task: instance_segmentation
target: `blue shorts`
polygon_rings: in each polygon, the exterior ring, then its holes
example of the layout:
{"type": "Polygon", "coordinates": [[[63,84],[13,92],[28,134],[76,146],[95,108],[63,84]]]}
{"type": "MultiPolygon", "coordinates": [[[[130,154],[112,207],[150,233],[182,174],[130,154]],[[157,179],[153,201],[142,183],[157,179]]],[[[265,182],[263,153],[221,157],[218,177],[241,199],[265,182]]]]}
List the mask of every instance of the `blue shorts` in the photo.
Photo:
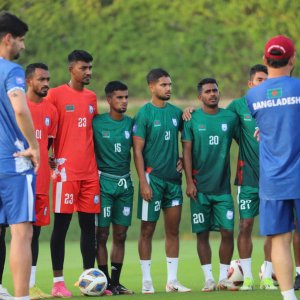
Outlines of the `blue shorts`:
{"type": "Polygon", "coordinates": [[[298,228],[300,228],[300,199],[290,200],[266,200],[260,199],[260,231],[261,235],[272,235],[281,234],[285,233],[290,232],[295,228],[295,221],[297,221],[298,228]]]}
{"type": "Polygon", "coordinates": [[[23,174],[12,176],[0,177],[0,224],[16,224],[24,222],[33,222],[36,220],[35,215],[35,190],[36,176],[32,170],[23,174]]]}

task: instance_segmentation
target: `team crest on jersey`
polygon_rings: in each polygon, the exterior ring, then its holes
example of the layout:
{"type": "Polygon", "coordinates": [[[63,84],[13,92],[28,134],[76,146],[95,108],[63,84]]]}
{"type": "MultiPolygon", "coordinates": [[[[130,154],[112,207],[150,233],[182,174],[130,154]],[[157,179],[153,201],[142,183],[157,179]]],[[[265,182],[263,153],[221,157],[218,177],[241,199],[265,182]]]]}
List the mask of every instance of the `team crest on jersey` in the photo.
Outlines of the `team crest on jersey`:
{"type": "Polygon", "coordinates": [[[130,132],[126,130],[124,133],[125,133],[125,138],[128,139],[130,138],[130,132]]]}
{"type": "Polygon", "coordinates": [[[226,125],[228,124],[223,124],[225,123],[221,124],[222,131],[227,131],[228,126],[226,125]]]}
{"type": "Polygon", "coordinates": [[[198,128],[199,131],[206,131],[206,125],[204,124],[200,124],[198,128]]]}
{"type": "Polygon", "coordinates": [[[173,118],[172,117],[172,122],[175,127],[177,127],[178,124],[177,119],[173,118]]]}
{"type": "Polygon", "coordinates": [[[102,131],[101,134],[102,132],[102,137],[105,138],[110,138],[110,132],[108,131],[102,131]]]}
{"type": "Polygon", "coordinates": [[[243,115],[244,117],[244,121],[251,121],[252,119],[251,115],[249,114],[245,114],[243,115]]]}
{"type": "Polygon", "coordinates": [[[123,210],[123,215],[125,216],[129,216],[130,214],[131,208],[129,207],[124,207],[123,210]]]}
{"type": "Polygon", "coordinates": [[[154,120],[154,127],[158,127],[162,125],[161,124],[160,120],[154,120]]]}
{"type": "Polygon", "coordinates": [[[44,122],[45,120],[45,125],[48,127],[50,124],[50,118],[49,117],[45,117],[45,118],[44,122]]]}
{"type": "Polygon", "coordinates": [[[99,200],[99,195],[95,195],[94,198],[94,204],[98,204],[100,199],[99,200]]]}
{"type": "Polygon", "coordinates": [[[94,111],[94,107],[91,105],[89,105],[89,112],[91,115],[94,111]]]}
{"type": "Polygon", "coordinates": [[[20,85],[25,83],[24,79],[21,77],[16,77],[15,79],[17,84],[19,84],[20,85]]]}
{"type": "Polygon", "coordinates": [[[233,211],[229,210],[228,210],[226,214],[226,218],[229,220],[232,220],[233,218],[233,214],[234,216],[233,211]]]}

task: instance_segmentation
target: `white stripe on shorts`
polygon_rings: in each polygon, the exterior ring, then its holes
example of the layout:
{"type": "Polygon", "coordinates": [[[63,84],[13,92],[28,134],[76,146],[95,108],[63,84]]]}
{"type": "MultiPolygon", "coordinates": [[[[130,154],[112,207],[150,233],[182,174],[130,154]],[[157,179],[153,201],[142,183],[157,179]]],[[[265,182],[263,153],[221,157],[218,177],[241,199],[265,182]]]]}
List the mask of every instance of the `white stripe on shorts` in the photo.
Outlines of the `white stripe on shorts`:
{"type": "MultiPolygon", "coordinates": [[[[143,198],[142,203],[142,220],[144,221],[148,221],[148,212],[149,202],[144,200],[143,198]]],[[[149,173],[145,173],[145,176],[148,184],[150,185],[150,180],[149,173]]]]}
{"type": "Polygon", "coordinates": [[[241,186],[236,187],[238,188],[237,193],[237,204],[239,204],[240,200],[241,186]]]}
{"type": "Polygon", "coordinates": [[[28,222],[33,221],[34,203],[34,195],[32,187],[33,175],[31,174],[27,174],[26,177],[27,186],[28,200],[28,222]]]}
{"type": "Polygon", "coordinates": [[[61,207],[61,202],[62,186],[62,182],[58,182],[56,183],[56,187],[55,204],[55,213],[60,213],[61,207]]]}

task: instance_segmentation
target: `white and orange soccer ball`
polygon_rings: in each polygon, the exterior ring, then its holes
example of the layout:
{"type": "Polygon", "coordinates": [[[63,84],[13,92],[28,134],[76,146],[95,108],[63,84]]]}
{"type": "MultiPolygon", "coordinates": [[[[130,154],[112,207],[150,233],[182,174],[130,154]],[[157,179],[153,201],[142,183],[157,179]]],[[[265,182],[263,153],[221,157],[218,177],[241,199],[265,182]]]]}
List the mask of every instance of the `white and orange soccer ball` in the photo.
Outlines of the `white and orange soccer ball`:
{"type": "MultiPolygon", "coordinates": [[[[265,270],[265,266],[264,262],[261,266],[260,270],[259,271],[259,277],[261,281],[262,279],[262,277],[265,270]]],[[[274,272],[272,272],[272,279],[275,286],[278,286],[278,283],[277,278],[274,272]]]]}
{"type": "Polygon", "coordinates": [[[243,271],[239,260],[232,260],[228,271],[227,278],[228,280],[234,283],[234,285],[239,286],[243,284],[243,271]]]}
{"type": "Polygon", "coordinates": [[[103,294],[107,287],[107,279],[104,273],[98,269],[94,268],[93,268],[85,270],[80,276],[79,279],[79,288],[82,294],[89,296],[99,296],[103,294]]]}

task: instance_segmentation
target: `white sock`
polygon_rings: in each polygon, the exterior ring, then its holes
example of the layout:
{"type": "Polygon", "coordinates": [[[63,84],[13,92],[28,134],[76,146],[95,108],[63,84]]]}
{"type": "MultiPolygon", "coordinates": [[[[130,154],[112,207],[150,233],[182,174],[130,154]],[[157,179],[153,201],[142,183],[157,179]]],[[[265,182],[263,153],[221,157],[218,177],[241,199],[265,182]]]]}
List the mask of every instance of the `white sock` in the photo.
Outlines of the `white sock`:
{"type": "Polygon", "coordinates": [[[31,269],[30,280],[29,284],[29,288],[31,288],[35,285],[36,279],[36,266],[32,266],[31,269]]]}
{"type": "Polygon", "coordinates": [[[296,274],[300,275],[300,266],[296,266],[296,274]]]}
{"type": "Polygon", "coordinates": [[[151,260],[140,260],[140,263],[142,271],[143,282],[146,281],[152,281],[151,274],[151,260]]]}
{"type": "Polygon", "coordinates": [[[205,282],[206,281],[210,279],[213,279],[211,280],[215,281],[213,276],[212,269],[212,264],[204,264],[206,265],[202,265],[202,269],[204,273],[205,278],[205,282]]]}
{"type": "Polygon", "coordinates": [[[266,261],[264,261],[264,265],[265,269],[263,274],[262,279],[268,278],[272,278],[272,270],[273,272],[272,266],[272,262],[266,261]]]}
{"type": "Polygon", "coordinates": [[[219,282],[224,279],[227,279],[227,276],[230,265],[222,264],[220,264],[219,282]]]}
{"type": "Polygon", "coordinates": [[[253,277],[251,269],[251,258],[248,258],[244,259],[240,259],[240,264],[243,271],[243,275],[244,279],[247,278],[249,278],[253,280],[253,277]]]}
{"type": "Polygon", "coordinates": [[[282,295],[284,300],[297,300],[297,297],[296,297],[294,289],[290,289],[292,290],[289,290],[281,292],[282,295]]]}
{"type": "Polygon", "coordinates": [[[177,280],[178,261],[178,257],[176,258],[172,258],[166,257],[167,265],[167,282],[171,282],[172,281],[177,280]]]}
{"type": "Polygon", "coordinates": [[[30,296],[28,295],[29,296],[15,297],[13,298],[16,300],[30,300],[30,296]]]}
{"type": "Polygon", "coordinates": [[[54,283],[61,282],[61,281],[64,282],[64,277],[62,276],[58,276],[60,277],[54,277],[53,280],[54,283]]]}

